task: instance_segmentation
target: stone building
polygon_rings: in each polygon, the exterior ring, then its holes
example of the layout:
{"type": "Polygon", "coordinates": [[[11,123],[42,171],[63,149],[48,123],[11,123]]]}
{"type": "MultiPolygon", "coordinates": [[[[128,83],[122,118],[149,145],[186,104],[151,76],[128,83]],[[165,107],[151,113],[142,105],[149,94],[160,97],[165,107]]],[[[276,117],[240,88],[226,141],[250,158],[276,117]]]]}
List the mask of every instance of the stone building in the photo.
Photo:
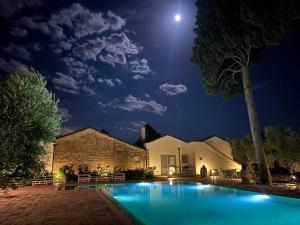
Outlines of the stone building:
{"type": "Polygon", "coordinates": [[[123,170],[141,168],[146,168],[146,154],[145,150],[134,146],[102,133],[96,129],[90,128],[84,128],[86,129],[79,130],[61,137],[56,140],[53,146],[49,145],[47,149],[48,151],[47,159],[50,160],[52,155],[52,169],[51,166],[51,162],[47,162],[48,168],[47,166],[48,171],[56,172],[65,165],[73,165],[75,172],[81,166],[86,166],[91,170],[95,170],[98,168],[107,169],[111,171],[118,170],[123,170]]]}

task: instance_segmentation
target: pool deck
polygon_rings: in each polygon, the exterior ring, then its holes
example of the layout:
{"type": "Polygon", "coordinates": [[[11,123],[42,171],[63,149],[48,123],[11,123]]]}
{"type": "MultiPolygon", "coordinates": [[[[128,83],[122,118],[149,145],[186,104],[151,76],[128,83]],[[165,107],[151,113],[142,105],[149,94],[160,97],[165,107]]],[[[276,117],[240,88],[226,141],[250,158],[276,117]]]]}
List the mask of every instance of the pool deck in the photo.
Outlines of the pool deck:
{"type": "Polygon", "coordinates": [[[29,186],[25,187],[21,187],[16,190],[11,191],[10,197],[0,197],[0,224],[3,225],[131,225],[135,224],[131,218],[121,210],[99,190],[77,190],[63,191],[53,186],[29,186]]]}

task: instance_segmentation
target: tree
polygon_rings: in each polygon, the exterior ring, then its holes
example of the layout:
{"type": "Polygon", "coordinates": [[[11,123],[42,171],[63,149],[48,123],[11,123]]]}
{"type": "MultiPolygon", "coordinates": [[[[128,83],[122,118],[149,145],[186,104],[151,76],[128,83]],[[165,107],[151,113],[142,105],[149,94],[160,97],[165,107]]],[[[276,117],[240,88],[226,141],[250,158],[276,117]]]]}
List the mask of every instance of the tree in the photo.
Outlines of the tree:
{"type": "Polygon", "coordinates": [[[110,135],[108,131],[104,129],[101,129],[100,132],[109,136],[110,135]]]}
{"type": "Polygon", "coordinates": [[[194,30],[196,34],[193,50],[192,61],[200,66],[202,83],[209,94],[216,95],[223,95],[225,99],[244,93],[247,107],[252,137],[259,169],[260,181],[264,184],[271,184],[271,177],[266,160],[254,99],[250,76],[249,66],[263,59],[265,54],[265,46],[268,44],[277,44],[287,33],[295,28],[300,17],[300,1],[294,0],[275,0],[271,1],[251,0],[196,0],[197,9],[196,22],[194,30]]]}
{"type": "Polygon", "coordinates": [[[45,152],[43,147],[43,143],[52,142],[59,133],[61,120],[58,114],[57,102],[52,94],[46,88],[46,81],[39,73],[32,70],[22,70],[13,74],[7,79],[1,78],[0,83],[0,111],[1,109],[0,119],[0,188],[5,189],[9,187],[15,187],[16,179],[26,179],[41,168],[41,157],[45,152]]]}
{"type": "Polygon", "coordinates": [[[273,163],[278,162],[280,166],[294,170],[296,170],[300,165],[300,131],[290,128],[286,128],[273,126],[269,126],[264,129],[265,137],[265,145],[267,152],[271,153],[266,155],[272,155],[272,159],[273,163]]]}
{"type": "Polygon", "coordinates": [[[144,147],[144,143],[150,142],[155,140],[161,137],[161,134],[156,131],[150,124],[145,124],[145,140],[141,140],[143,139],[141,137],[133,144],[140,147],[144,147]]]}

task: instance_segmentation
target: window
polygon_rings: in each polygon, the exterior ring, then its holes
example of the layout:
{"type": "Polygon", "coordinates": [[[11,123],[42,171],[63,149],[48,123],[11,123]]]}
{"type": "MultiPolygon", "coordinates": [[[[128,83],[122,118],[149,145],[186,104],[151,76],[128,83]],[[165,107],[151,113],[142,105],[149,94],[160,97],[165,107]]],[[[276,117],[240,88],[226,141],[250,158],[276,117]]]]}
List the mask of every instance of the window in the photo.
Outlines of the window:
{"type": "Polygon", "coordinates": [[[188,163],[189,162],[188,157],[188,155],[182,155],[182,163],[188,163]]]}
{"type": "Polygon", "coordinates": [[[133,160],[135,161],[133,162],[140,162],[140,157],[139,156],[135,156],[133,160]]]}

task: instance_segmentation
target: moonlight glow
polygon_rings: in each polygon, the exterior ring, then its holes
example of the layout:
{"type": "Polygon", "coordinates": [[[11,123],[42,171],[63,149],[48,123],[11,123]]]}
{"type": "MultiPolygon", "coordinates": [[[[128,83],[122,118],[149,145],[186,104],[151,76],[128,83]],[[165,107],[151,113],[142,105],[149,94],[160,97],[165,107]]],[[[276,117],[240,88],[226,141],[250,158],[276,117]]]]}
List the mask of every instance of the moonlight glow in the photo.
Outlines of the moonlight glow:
{"type": "Polygon", "coordinates": [[[180,22],[181,20],[182,19],[180,14],[176,14],[174,17],[174,19],[176,22],[180,22]]]}

